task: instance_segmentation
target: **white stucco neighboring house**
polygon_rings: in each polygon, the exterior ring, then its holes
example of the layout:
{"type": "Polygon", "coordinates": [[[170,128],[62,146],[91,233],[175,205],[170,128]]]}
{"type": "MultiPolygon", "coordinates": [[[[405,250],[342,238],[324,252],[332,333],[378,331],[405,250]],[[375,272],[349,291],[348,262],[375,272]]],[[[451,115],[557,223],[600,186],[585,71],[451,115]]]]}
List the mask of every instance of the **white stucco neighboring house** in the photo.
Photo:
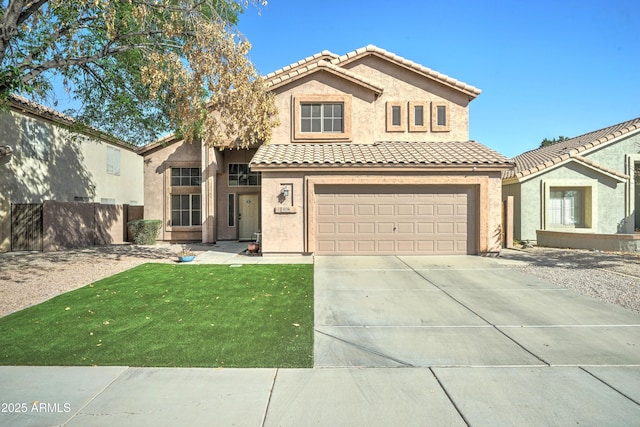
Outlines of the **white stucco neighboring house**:
{"type": "Polygon", "coordinates": [[[9,110],[0,114],[0,251],[11,250],[11,204],[33,204],[45,201],[99,203],[110,205],[144,205],[142,159],[136,152],[136,147],[92,129],[78,127],[72,118],[21,97],[13,96],[10,100],[9,110]]]}

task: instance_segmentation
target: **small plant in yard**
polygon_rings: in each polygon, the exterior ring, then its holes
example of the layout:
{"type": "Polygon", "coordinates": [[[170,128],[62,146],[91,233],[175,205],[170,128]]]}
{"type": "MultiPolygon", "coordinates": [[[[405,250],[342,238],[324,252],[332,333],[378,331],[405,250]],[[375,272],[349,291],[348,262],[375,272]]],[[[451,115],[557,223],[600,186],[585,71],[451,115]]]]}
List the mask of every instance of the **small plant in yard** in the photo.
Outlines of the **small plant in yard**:
{"type": "Polygon", "coordinates": [[[158,220],[135,220],[127,223],[128,229],[134,243],[141,245],[155,245],[159,231],[162,225],[162,221],[158,220]]]}
{"type": "Polygon", "coordinates": [[[188,262],[192,261],[195,257],[195,253],[191,251],[191,249],[186,245],[182,245],[181,251],[178,254],[178,260],[181,262],[188,262]]]}
{"type": "Polygon", "coordinates": [[[177,254],[181,257],[191,256],[195,256],[195,254],[188,245],[184,244],[182,246],[181,244],[181,249],[179,253],[177,254]]]}

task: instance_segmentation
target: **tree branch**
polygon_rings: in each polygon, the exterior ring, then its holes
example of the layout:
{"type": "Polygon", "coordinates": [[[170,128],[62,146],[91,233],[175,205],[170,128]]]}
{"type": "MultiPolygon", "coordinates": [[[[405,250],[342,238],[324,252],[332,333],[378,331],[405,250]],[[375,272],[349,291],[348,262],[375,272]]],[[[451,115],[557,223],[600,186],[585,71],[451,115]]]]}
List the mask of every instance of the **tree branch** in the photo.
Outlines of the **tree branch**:
{"type": "MultiPolygon", "coordinates": [[[[152,44],[140,44],[125,46],[118,46],[108,49],[106,47],[99,53],[90,56],[79,58],[65,58],[46,61],[39,65],[34,66],[30,71],[23,75],[20,79],[22,83],[26,84],[37,77],[44,72],[51,69],[58,69],[76,66],[81,66],[111,56],[124,52],[139,49],[144,50],[151,47],[166,45],[164,46],[175,48],[180,46],[175,45],[154,43],[152,44]]],[[[30,68],[25,64],[20,66],[21,71],[30,68]]]]}
{"type": "MultiPolygon", "coordinates": [[[[39,0],[31,4],[31,5],[28,9],[21,13],[17,21],[16,22],[16,26],[20,25],[24,22],[46,3],[49,1],[47,0],[39,0]]],[[[25,4],[24,3],[23,0],[21,3],[25,4]]]]}

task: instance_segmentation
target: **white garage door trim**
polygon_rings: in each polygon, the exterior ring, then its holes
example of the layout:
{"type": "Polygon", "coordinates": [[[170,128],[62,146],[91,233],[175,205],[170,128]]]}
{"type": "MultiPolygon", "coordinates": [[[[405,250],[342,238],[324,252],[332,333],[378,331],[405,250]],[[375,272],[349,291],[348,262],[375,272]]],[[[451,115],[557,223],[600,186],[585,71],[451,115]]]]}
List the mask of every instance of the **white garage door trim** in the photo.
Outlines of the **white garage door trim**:
{"type": "Polygon", "coordinates": [[[316,185],[315,190],[315,253],[319,255],[336,255],[431,254],[476,254],[477,228],[475,223],[477,215],[477,203],[474,187],[455,185],[316,185]]]}

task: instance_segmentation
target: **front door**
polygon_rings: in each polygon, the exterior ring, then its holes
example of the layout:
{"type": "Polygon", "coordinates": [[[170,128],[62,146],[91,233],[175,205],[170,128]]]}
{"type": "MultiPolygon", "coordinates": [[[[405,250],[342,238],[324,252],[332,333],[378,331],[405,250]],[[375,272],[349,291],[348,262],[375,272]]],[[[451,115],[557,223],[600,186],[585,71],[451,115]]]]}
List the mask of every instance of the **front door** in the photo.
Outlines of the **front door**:
{"type": "Polygon", "coordinates": [[[239,210],[238,214],[239,226],[239,240],[251,240],[255,239],[255,235],[259,230],[259,194],[241,194],[239,197],[239,210]]]}

